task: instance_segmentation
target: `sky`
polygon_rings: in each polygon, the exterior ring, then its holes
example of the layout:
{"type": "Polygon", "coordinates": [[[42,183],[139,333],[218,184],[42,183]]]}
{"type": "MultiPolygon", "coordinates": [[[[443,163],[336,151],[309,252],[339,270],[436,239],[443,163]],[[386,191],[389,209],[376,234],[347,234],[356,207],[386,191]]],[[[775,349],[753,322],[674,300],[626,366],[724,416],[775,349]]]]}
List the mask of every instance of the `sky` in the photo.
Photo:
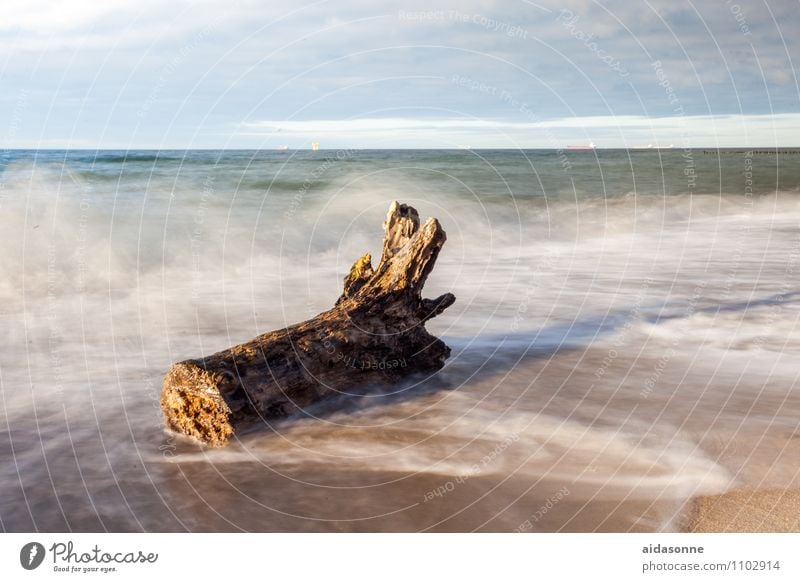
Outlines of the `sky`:
{"type": "Polygon", "coordinates": [[[4,148],[305,148],[318,141],[322,149],[470,147],[475,148],[556,148],[593,143],[598,147],[785,147],[800,146],[800,86],[795,66],[800,62],[800,2],[796,0],[580,0],[384,1],[224,0],[220,1],[92,0],[50,1],[4,0],[0,31],[0,147],[4,148]]]}

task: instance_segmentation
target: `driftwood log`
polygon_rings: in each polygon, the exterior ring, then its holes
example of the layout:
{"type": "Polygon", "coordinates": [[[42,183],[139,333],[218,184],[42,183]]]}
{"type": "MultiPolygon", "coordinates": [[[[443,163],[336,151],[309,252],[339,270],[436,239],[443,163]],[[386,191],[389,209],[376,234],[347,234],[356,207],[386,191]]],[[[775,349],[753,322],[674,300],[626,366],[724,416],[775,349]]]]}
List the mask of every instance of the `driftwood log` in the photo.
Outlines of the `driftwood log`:
{"type": "Polygon", "coordinates": [[[330,394],[347,393],[373,385],[391,383],[418,372],[427,373],[440,369],[451,352],[447,345],[426,331],[424,323],[454,303],[455,297],[449,292],[433,300],[421,298],[421,291],[447,236],[436,218],[429,218],[421,228],[417,211],[413,207],[393,202],[384,224],[385,234],[381,258],[376,268],[372,267],[370,253],[357,260],[345,280],[343,293],[333,308],[301,323],[261,335],[252,340],[207,357],[185,361],[172,365],[163,383],[161,402],[166,424],[170,429],[196,438],[213,446],[222,446],[242,427],[295,413],[330,394]]]}

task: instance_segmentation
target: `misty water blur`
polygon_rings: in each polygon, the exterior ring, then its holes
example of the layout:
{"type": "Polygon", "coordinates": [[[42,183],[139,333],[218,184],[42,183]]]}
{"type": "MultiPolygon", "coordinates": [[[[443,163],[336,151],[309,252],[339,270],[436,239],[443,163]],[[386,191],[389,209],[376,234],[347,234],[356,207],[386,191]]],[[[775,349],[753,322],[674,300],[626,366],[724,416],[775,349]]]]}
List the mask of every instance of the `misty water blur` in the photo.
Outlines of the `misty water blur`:
{"type": "Polygon", "coordinates": [[[788,156],[673,151],[517,152],[344,151],[312,152],[12,152],[0,162],[0,309],[2,414],[0,418],[0,524],[4,530],[172,531],[177,530],[499,530],[588,531],[669,530],[678,528],[690,497],[738,486],[777,487],[798,485],[800,394],[795,387],[800,289],[794,277],[800,250],[800,168],[788,156]],[[425,291],[430,298],[452,290],[458,302],[427,326],[450,345],[454,353],[441,373],[312,407],[307,415],[255,429],[222,451],[204,448],[164,431],[158,404],[161,379],[171,362],[213,352],[332,307],[349,267],[365,251],[379,254],[384,213],[395,198],[439,219],[449,237],[425,291]]]}

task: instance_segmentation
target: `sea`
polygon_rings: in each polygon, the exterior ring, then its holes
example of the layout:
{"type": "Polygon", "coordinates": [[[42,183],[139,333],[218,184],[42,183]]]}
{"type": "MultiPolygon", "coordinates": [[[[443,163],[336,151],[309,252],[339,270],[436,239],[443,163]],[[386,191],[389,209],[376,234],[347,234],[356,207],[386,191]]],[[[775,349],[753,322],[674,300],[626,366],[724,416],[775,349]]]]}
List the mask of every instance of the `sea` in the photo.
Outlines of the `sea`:
{"type": "Polygon", "coordinates": [[[638,150],[444,150],[2,151],[0,159],[0,530],[61,532],[304,531],[373,531],[625,532],[682,531],[696,498],[737,489],[777,489],[800,486],[800,282],[800,150],[654,148],[638,150]],[[332,308],[350,266],[364,252],[380,255],[383,218],[394,199],[440,221],[448,237],[424,291],[428,298],[452,291],[457,302],[426,326],[453,349],[444,368],[432,376],[320,403],[304,414],[263,423],[221,448],[208,448],[166,430],[159,406],[160,385],[171,363],[207,355],[332,308]]]}

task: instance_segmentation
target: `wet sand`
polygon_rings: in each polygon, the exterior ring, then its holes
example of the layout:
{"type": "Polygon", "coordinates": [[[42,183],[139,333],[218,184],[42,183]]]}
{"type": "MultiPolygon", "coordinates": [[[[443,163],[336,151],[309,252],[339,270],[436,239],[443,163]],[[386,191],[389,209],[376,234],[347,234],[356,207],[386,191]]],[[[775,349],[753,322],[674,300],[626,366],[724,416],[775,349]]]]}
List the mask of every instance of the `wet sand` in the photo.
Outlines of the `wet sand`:
{"type": "Polygon", "coordinates": [[[601,348],[566,349],[522,355],[512,347],[486,361],[478,357],[481,347],[461,352],[437,379],[437,387],[423,385],[393,397],[357,399],[348,406],[329,404],[335,412],[258,430],[223,450],[208,450],[163,431],[158,407],[140,401],[129,432],[114,418],[99,418],[96,425],[66,423],[91,409],[88,392],[84,401],[71,402],[64,419],[39,407],[40,426],[0,426],[0,457],[16,458],[19,468],[9,462],[0,478],[6,485],[0,507],[3,526],[10,531],[371,531],[602,532],[725,531],[797,531],[798,523],[775,522],[775,517],[800,514],[783,498],[771,502],[769,494],[742,503],[729,488],[778,491],[800,489],[796,460],[800,454],[800,440],[792,423],[800,403],[789,381],[777,381],[755,390],[758,369],[748,372],[708,361],[692,365],[676,355],[662,367],[659,388],[643,395],[642,390],[659,361],[650,356],[616,357],[599,379],[595,372],[607,351],[601,348]],[[51,487],[44,485],[38,467],[46,467],[54,477],[51,487]]]}
{"type": "Polygon", "coordinates": [[[771,532],[775,533],[800,532],[800,490],[733,490],[725,494],[701,497],[695,499],[685,530],[692,532],[740,532],[744,533],[771,532]]]}

